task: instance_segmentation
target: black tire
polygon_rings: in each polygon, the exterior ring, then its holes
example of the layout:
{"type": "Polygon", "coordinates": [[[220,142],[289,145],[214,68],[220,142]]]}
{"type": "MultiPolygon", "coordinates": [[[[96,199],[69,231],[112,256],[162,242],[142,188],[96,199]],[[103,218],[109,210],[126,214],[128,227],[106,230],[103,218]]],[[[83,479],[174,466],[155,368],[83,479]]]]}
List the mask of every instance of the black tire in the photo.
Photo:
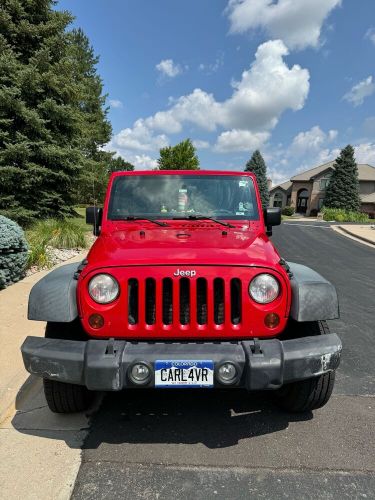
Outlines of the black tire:
{"type": "Polygon", "coordinates": [[[90,405],[92,401],[94,393],[88,390],[86,387],[47,379],[43,379],[44,392],[47,403],[50,410],[55,413],[74,413],[86,410],[90,405]]]}
{"type": "MultiPolygon", "coordinates": [[[[83,386],[47,379],[43,379],[44,392],[47,403],[50,410],[55,413],[74,413],[86,410],[90,405],[93,399],[95,393],[83,386]]],[[[60,323],[48,322],[46,326],[45,335],[46,338],[71,340],[83,341],[89,339],[82,328],[79,318],[70,323],[60,323]]]]}
{"type": "Polygon", "coordinates": [[[45,330],[45,338],[71,340],[84,341],[88,340],[88,336],[83,329],[79,317],[73,321],[68,323],[54,322],[47,322],[45,330]]]}
{"type": "Polygon", "coordinates": [[[309,336],[325,335],[330,333],[329,328],[326,321],[299,322],[292,319],[289,319],[288,323],[286,328],[280,337],[280,340],[286,340],[299,338],[309,336]]]}
{"type": "MultiPolygon", "coordinates": [[[[282,387],[277,393],[277,397],[276,402],[281,408],[289,412],[308,412],[323,407],[329,400],[334,386],[335,376],[335,371],[331,371],[316,377],[288,384],[282,387]]],[[[326,321],[317,321],[315,322],[308,322],[303,324],[303,330],[301,323],[291,322],[288,326],[286,332],[287,338],[294,338],[304,336],[308,336],[329,334],[329,329],[326,321]]]]}

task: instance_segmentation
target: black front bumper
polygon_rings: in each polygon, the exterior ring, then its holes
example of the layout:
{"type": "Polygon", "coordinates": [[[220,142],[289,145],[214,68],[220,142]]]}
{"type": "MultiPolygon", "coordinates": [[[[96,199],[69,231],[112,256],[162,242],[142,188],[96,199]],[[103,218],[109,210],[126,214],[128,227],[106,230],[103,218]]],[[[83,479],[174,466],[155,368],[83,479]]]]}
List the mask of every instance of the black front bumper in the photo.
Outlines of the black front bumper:
{"type": "MultiPolygon", "coordinates": [[[[250,390],[276,389],[287,383],[316,376],[336,369],[339,365],[342,347],[339,337],[335,334],[329,334],[282,341],[276,339],[216,342],[131,342],[115,340],[89,340],[85,342],[34,337],[27,337],[21,348],[25,367],[28,372],[48,379],[86,386],[89,390],[110,391],[117,391],[125,388],[136,387],[128,377],[129,368],[133,363],[143,361],[153,368],[155,360],[200,360],[209,359],[214,361],[215,374],[221,363],[230,361],[236,364],[240,374],[235,383],[228,387],[241,387],[250,390]]],[[[215,387],[225,387],[218,381],[215,375],[215,387]]],[[[153,376],[151,380],[145,387],[154,387],[153,376]]]]}

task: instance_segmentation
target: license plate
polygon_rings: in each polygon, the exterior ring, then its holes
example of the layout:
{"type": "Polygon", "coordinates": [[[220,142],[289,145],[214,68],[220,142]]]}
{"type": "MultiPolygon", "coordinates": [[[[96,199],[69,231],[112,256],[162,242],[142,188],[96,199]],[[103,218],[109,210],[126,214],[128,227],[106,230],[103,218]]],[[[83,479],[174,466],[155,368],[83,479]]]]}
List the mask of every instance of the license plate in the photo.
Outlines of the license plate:
{"type": "Polygon", "coordinates": [[[214,377],[214,364],[212,360],[155,360],[155,387],[163,387],[165,388],[172,387],[176,388],[181,387],[196,388],[209,387],[213,387],[214,377]]]}

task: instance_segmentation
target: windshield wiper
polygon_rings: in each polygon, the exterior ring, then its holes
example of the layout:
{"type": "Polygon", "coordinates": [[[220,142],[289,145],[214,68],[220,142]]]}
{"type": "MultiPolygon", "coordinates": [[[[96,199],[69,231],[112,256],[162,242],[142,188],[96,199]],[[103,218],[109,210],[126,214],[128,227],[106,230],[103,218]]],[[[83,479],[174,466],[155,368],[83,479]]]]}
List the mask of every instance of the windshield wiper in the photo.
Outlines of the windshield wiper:
{"type": "Polygon", "coordinates": [[[183,217],[175,217],[172,219],[177,220],[186,220],[184,219],[191,220],[209,220],[218,224],[222,225],[226,227],[235,228],[235,226],[229,223],[224,222],[209,216],[202,215],[196,214],[198,215],[190,215],[183,217]]]}
{"type": "Polygon", "coordinates": [[[130,221],[145,220],[147,221],[163,227],[168,226],[168,224],[164,222],[161,222],[157,220],[145,217],[130,216],[122,217],[124,216],[120,216],[112,218],[112,220],[121,220],[130,221]]]}

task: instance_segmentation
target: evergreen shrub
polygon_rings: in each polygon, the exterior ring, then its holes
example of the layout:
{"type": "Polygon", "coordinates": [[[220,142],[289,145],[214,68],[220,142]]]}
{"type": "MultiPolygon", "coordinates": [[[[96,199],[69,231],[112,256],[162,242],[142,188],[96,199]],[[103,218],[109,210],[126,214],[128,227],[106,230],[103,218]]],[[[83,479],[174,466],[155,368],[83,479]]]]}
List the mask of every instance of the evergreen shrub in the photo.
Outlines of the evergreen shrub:
{"type": "Polygon", "coordinates": [[[295,208],[292,206],[285,206],[282,210],[282,214],[288,216],[292,216],[295,212],[295,208]]]}
{"type": "Polygon", "coordinates": [[[0,290],[11,284],[20,280],[24,275],[28,259],[28,245],[21,227],[15,222],[6,217],[0,215],[0,290]]]}

